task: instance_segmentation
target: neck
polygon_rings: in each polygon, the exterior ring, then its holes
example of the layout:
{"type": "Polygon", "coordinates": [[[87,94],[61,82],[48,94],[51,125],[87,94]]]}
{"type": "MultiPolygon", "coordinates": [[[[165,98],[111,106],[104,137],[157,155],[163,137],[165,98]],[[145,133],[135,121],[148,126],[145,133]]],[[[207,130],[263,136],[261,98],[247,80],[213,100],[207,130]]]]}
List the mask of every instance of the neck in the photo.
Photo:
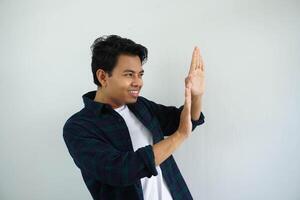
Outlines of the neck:
{"type": "Polygon", "coordinates": [[[98,88],[96,92],[96,94],[94,100],[96,102],[98,102],[108,104],[114,109],[119,107],[123,105],[118,105],[118,104],[113,102],[113,100],[109,99],[105,93],[105,91],[103,89],[99,88],[98,88]]]}

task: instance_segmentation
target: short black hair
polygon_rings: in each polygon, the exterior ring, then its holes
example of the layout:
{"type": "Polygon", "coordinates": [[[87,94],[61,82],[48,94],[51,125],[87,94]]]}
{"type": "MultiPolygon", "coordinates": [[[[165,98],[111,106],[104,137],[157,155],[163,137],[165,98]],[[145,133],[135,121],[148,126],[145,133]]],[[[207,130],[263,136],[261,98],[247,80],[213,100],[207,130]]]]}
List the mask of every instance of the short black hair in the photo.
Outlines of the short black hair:
{"type": "Polygon", "coordinates": [[[138,44],[131,40],[126,38],[123,38],[117,35],[105,35],[96,39],[90,48],[92,52],[92,60],[91,65],[93,76],[94,82],[97,86],[101,87],[101,83],[98,81],[96,73],[98,69],[101,69],[108,73],[110,77],[114,68],[117,63],[118,58],[121,54],[126,55],[136,55],[140,58],[142,65],[147,61],[148,53],[147,48],[140,44],[138,44]]]}

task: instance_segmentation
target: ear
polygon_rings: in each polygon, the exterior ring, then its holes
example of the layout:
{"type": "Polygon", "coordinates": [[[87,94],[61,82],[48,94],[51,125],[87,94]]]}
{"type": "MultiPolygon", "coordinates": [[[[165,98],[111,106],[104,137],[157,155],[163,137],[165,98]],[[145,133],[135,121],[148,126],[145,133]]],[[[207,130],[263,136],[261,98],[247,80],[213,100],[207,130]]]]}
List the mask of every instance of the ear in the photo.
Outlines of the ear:
{"type": "Polygon", "coordinates": [[[101,86],[106,86],[107,84],[107,75],[108,75],[104,70],[100,69],[99,68],[96,72],[96,75],[98,80],[101,84],[101,86]]]}

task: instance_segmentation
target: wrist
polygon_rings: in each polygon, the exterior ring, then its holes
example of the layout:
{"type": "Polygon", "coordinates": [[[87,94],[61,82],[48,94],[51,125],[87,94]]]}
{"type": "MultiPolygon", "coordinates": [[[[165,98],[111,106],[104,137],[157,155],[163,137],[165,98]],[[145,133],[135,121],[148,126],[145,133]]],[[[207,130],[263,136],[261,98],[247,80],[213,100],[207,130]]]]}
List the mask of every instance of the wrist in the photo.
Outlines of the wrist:
{"type": "Polygon", "coordinates": [[[203,94],[199,95],[192,95],[191,98],[193,100],[202,99],[203,94]]]}

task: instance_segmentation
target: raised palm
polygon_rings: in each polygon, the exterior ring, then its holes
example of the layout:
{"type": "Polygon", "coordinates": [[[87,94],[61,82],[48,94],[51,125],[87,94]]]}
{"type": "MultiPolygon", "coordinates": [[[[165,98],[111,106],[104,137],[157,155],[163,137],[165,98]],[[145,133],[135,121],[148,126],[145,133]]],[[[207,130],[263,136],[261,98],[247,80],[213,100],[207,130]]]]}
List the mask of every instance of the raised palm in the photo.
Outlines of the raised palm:
{"type": "Polygon", "coordinates": [[[203,60],[200,54],[200,51],[198,47],[195,47],[192,55],[192,59],[188,76],[185,80],[186,85],[191,84],[191,96],[193,97],[197,96],[201,96],[204,94],[205,84],[205,73],[203,60]]]}

